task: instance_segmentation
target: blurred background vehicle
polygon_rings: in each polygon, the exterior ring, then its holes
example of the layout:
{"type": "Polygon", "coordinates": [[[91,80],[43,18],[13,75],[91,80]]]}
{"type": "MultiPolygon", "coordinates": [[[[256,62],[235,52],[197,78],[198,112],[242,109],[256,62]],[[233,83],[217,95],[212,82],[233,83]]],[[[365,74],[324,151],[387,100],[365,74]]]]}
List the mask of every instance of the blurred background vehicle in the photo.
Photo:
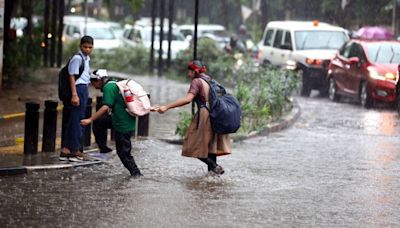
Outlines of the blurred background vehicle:
{"type": "MultiPolygon", "coordinates": [[[[216,24],[198,24],[197,31],[198,29],[198,39],[207,38],[213,40],[218,43],[218,46],[222,49],[226,47],[229,43],[230,39],[230,35],[229,33],[224,26],[216,24]]],[[[194,25],[190,24],[184,24],[186,25],[182,25],[178,26],[178,30],[183,34],[188,41],[191,41],[194,35],[194,25]]]]}
{"type": "Polygon", "coordinates": [[[319,90],[321,96],[326,96],[328,93],[328,84],[326,80],[326,76],[330,59],[334,56],[337,51],[349,38],[348,34],[345,29],[325,23],[321,23],[317,21],[271,21],[266,26],[262,38],[258,45],[260,49],[263,63],[269,65],[285,67],[290,70],[296,71],[300,81],[300,95],[308,97],[313,89],[319,90]]]}
{"type": "MultiPolygon", "coordinates": [[[[151,30],[152,30],[151,26],[147,26],[137,25],[131,26],[127,25],[129,26],[125,26],[122,37],[122,41],[124,45],[129,45],[135,47],[141,45],[149,49],[150,49],[151,45],[151,30]]],[[[188,48],[190,43],[184,37],[177,29],[173,29],[172,33],[171,46],[171,58],[173,61],[176,57],[178,52],[184,50],[188,48]]],[[[165,27],[163,33],[163,41],[162,45],[163,49],[162,59],[167,59],[168,49],[168,27],[165,27]]],[[[160,44],[159,42],[160,38],[160,27],[156,25],[155,30],[154,46],[155,54],[157,57],[160,44]]]]}
{"type": "Polygon", "coordinates": [[[379,41],[357,40],[351,40],[342,47],[338,53],[332,60],[329,66],[328,78],[329,82],[329,99],[333,101],[339,100],[340,96],[348,96],[357,98],[360,102],[361,106],[368,108],[373,106],[376,101],[391,103],[395,104],[396,96],[396,82],[398,79],[398,65],[400,61],[400,42],[396,41],[379,41]]]}
{"type": "Polygon", "coordinates": [[[374,26],[367,26],[361,28],[356,32],[356,36],[361,39],[383,40],[389,40],[393,39],[393,33],[388,29],[384,27],[374,26]]]}
{"type": "Polygon", "coordinates": [[[85,23],[85,22],[81,21],[77,22],[64,23],[63,36],[63,40],[65,43],[69,43],[80,38],[85,35],[89,35],[93,37],[94,41],[94,48],[97,49],[109,50],[110,49],[120,47],[122,43],[115,35],[109,24],[105,22],[89,22],[85,23]]]}

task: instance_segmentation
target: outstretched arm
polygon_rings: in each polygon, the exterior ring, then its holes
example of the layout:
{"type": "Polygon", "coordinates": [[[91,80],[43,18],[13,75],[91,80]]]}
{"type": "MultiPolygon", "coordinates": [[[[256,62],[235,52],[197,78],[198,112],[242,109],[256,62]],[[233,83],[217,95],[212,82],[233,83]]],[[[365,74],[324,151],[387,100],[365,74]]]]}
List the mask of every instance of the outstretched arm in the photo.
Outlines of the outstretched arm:
{"type": "Polygon", "coordinates": [[[103,105],[100,109],[89,118],[87,119],[82,119],[80,123],[81,123],[82,126],[85,126],[89,124],[95,120],[102,116],[107,112],[108,112],[109,107],[107,105],[103,105]]]}
{"type": "Polygon", "coordinates": [[[194,94],[190,93],[186,93],[188,94],[183,98],[181,98],[173,102],[159,107],[158,110],[159,113],[164,113],[170,109],[173,108],[179,107],[187,104],[194,100],[194,94]]]}

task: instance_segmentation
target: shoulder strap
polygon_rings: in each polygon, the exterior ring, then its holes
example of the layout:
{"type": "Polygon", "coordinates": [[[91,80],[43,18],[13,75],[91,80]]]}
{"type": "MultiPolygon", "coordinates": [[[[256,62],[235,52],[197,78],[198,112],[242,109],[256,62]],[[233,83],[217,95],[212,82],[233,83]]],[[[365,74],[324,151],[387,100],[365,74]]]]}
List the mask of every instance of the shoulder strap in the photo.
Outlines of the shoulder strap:
{"type": "Polygon", "coordinates": [[[84,65],[85,60],[82,54],[80,53],[78,53],[79,57],[80,55],[82,60],[79,68],[79,76],[81,76],[84,70],[85,63],[84,65]]]}

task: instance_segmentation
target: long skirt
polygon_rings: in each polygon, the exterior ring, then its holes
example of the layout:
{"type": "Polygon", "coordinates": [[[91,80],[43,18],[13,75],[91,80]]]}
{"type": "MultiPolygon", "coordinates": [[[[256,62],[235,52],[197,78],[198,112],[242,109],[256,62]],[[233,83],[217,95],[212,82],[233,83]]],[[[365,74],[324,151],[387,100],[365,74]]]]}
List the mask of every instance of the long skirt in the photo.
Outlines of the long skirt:
{"type": "Polygon", "coordinates": [[[211,126],[211,123],[208,110],[205,108],[201,108],[195,115],[189,127],[186,132],[184,139],[182,150],[182,156],[200,158],[204,158],[208,157],[208,153],[213,153],[218,155],[216,156],[226,155],[230,154],[232,148],[230,135],[228,134],[221,135],[213,133],[211,126]]]}

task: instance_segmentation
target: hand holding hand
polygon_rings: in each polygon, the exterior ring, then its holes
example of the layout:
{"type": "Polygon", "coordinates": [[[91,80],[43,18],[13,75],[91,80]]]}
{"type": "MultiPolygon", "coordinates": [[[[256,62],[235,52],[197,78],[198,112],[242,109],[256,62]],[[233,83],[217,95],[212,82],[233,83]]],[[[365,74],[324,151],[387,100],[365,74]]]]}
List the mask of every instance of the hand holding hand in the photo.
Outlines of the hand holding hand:
{"type": "Polygon", "coordinates": [[[80,122],[81,125],[84,126],[88,125],[93,121],[90,119],[82,119],[80,122]]]}
{"type": "Polygon", "coordinates": [[[150,111],[154,112],[158,111],[158,110],[160,106],[159,105],[155,105],[151,107],[150,110],[150,111]]]}
{"type": "Polygon", "coordinates": [[[160,113],[164,113],[168,110],[167,106],[160,106],[157,111],[160,113]]]}

